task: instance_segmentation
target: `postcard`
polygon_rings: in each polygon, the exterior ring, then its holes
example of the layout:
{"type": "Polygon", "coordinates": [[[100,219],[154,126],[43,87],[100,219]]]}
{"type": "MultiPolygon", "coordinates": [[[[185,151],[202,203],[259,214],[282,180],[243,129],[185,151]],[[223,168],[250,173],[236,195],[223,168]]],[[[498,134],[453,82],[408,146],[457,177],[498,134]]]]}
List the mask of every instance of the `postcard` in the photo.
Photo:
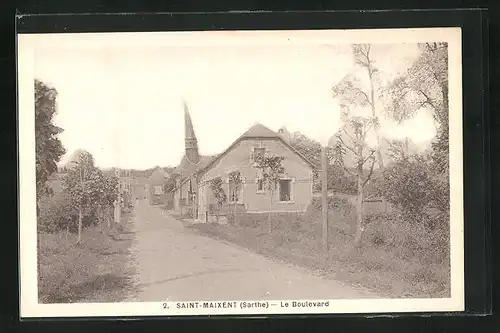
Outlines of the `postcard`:
{"type": "Polygon", "coordinates": [[[427,28],[421,29],[234,31],[30,34],[18,34],[19,162],[21,317],[159,316],[433,312],[464,311],[464,277],[461,28],[427,28]]]}

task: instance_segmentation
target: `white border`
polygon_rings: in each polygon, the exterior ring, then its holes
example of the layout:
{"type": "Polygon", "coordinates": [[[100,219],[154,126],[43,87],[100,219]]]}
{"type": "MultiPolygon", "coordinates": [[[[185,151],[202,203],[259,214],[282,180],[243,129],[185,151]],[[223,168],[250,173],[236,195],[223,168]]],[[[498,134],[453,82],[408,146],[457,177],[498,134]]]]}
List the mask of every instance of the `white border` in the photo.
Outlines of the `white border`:
{"type": "MultiPolygon", "coordinates": [[[[451,285],[451,297],[443,299],[374,299],[352,300],[329,300],[329,307],[287,308],[272,306],[265,308],[241,308],[243,302],[237,302],[236,308],[202,309],[176,309],[176,302],[169,302],[167,311],[161,302],[123,303],[37,304],[37,250],[35,177],[34,98],[34,58],[37,45],[43,45],[46,38],[55,39],[69,47],[79,48],[98,47],[105,45],[101,41],[106,34],[80,34],[78,39],[72,37],[76,34],[18,34],[19,151],[20,267],[21,286],[20,291],[20,314],[21,318],[34,317],[82,317],[105,316],[166,316],[189,315],[258,315],[281,314],[326,313],[440,312],[464,310],[464,270],[462,136],[462,95],[461,28],[427,28],[422,29],[333,30],[295,31],[252,31],[129,33],[114,33],[113,39],[105,38],[108,47],[130,46],[131,42],[139,47],[180,46],[252,45],[289,45],[297,43],[314,46],[357,43],[408,43],[437,41],[448,42],[449,50],[450,165],[451,221],[450,225],[451,285]],[[165,34],[171,37],[164,39],[165,34]]],[[[267,301],[278,304],[285,300],[267,301]]]]}

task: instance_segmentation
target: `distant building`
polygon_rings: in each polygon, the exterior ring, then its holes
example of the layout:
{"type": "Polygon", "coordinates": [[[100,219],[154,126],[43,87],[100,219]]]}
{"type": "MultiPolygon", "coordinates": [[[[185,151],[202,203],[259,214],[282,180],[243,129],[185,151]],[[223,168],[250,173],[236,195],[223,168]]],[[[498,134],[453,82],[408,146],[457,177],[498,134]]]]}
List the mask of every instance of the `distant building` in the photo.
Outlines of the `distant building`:
{"type": "Polygon", "coordinates": [[[228,202],[249,213],[276,212],[304,212],[313,199],[313,164],[293,148],[289,143],[289,133],[283,128],[279,134],[260,124],[256,124],[233,142],[225,151],[214,157],[204,157],[199,155],[197,142],[192,122],[186,105],[185,107],[185,155],[176,171],[182,175],[173,191],[174,199],[174,210],[180,211],[184,206],[186,210],[194,211],[194,215],[203,221],[208,221],[213,214],[213,208],[216,202],[209,185],[212,179],[219,177],[224,181],[224,190],[228,198],[228,202]],[[274,194],[271,208],[268,194],[264,188],[261,176],[255,162],[256,156],[267,153],[284,157],[283,165],[286,171],[279,183],[278,188],[274,194]],[[239,171],[243,181],[241,188],[237,191],[231,182],[230,184],[228,174],[233,171],[239,171]]]}
{"type": "Polygon", "coordinates": [[[148,178],[145,185],[147,198],[150,204],[154,205],[159,204],[165,204],[166,200],[165,186],[169,176],[167,172],[160,167],[156,167],[148,178]]]}

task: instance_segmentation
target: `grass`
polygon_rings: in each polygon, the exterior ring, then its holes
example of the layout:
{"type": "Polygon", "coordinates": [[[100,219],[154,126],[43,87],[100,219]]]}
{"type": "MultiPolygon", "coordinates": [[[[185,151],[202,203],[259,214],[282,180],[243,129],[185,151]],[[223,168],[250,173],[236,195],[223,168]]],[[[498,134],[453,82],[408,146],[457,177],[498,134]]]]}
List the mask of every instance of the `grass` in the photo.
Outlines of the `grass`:
{"type": "Polygon", "coordinates": [[[450,297],[449,254],[436,251],[440,246],[434,246],[426,233],[416,234],[414,230],[404,231],[400,221],[392,221],[385,215],[375,216],[366,227],[362,246],[358,248],[352,247],[355,222],[353,214],[342,212],[338,209],[329,212],[329,250],[326,254],[321,245],[321,228],[318,211],[309,212],[301,217],[297,214],[273,216],[273,231],[268,233],[267,215],[255,215],[239,216],[237,225],[222,225],[209,223],[195,224],[192,228],[206,235],[234,243],[269,257],[275,258],[310,269],[316,274],[368,288],[385,298],[427,298],[450,297]],[[414,245],[416,239],[424,243],[414,245]]]}
{"type": "Polygon", "coordinates": [[[130,224],[126,223],[131,219],[130,214],[122,214],[123,222],[109,230],[101,227],[89,227],[82,232],[82,242],[77,245],[77,236],[66,232],[48,233],[38,233],[38,250],[39,274],[38,281],[39,303],[105,302],[119,302],[127,296],[127,292],[134,292],[130,278],[134,274],[134,270],[130,263],[129,248],[132,242],[133,234],[130,230],[130,224]]]}

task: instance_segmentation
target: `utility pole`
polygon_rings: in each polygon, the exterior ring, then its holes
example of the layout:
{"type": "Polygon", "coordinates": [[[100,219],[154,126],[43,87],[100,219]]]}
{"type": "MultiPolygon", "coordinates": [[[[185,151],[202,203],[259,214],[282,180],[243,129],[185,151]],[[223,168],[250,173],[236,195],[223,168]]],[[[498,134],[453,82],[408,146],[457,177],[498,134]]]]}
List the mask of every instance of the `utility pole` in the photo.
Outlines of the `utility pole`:
{"type": "Polygon", "coordinates": [[[321,163],[322,167],[321,172],[321,186],[322,190],[321,194],[322,204],[322,243],[325,252],[328,252],[328,203],[327,180],[327,169],[328,165],[327,156],[327,149],[326,145],[322,145],[321,152],[321,163]]]}

